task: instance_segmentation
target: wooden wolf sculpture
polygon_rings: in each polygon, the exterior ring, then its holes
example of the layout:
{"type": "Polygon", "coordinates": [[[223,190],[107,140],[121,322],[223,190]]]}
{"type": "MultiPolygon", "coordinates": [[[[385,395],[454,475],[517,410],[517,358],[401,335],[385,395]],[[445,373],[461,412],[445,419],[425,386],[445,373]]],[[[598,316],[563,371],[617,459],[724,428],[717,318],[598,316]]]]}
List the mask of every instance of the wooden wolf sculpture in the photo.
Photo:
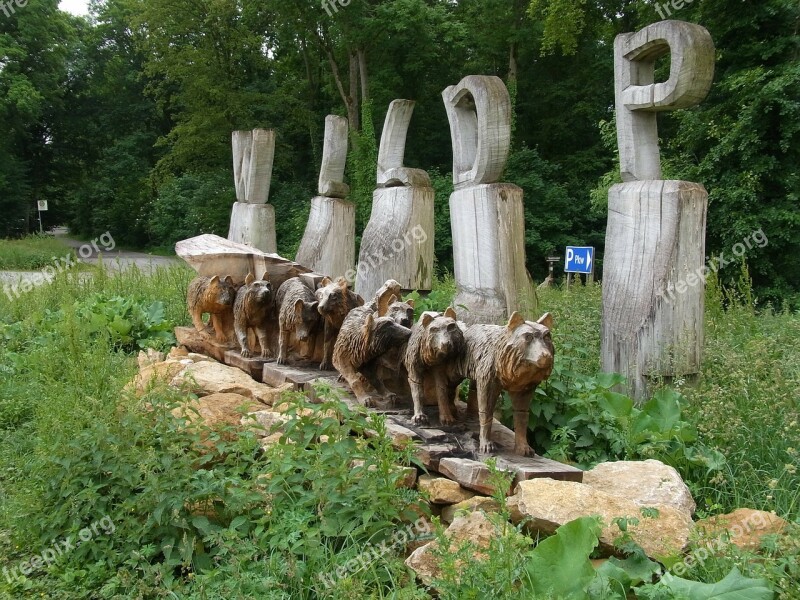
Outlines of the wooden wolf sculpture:
{"type": "Polygon", "coordinates": [[[403,358],[412,395],[414,410],[413,422],[422,425],[428,423],[428,418],[423,409],[424,382],[427,378],[431,378],[435,386],[440,422],[446,426],[454,424],[456,419],[451,406],[453,399],[447,374],[448,366],[462,359],[466,347],[463,332],[457,321],[456,312],[449,307],[443,314],[432,312],[425,312],[414,326],[403,358]]]}
{"type": "Polygon", "coordinates": [[[288,356],[291,333],[295,333],[297,341],[305,343],[313,350],[315,346],[316,335],[321,318],[318,308],[319,304],[313,291],[298,276],[285,281],[280,287],[276,295],[276,305],[278,309],[279,331],[279,350],[277,364],[286,364],[288,356]]]}
{"type": "Polygon", "coordinates": [[[534,455],[527,441],[530,404],[536,387],[551,375],[554,361],[554,348],[551,337],[552,317],[548,312],[536,322],[526,321],[519,313],[513,312],[506,326],[479,324],[471,325],[463,332],[466,348],[463,358],[456,367],[458,377],[470,378],[477,391],[477,400],[480,426],[479,451],[483,453],[492,453],[497,449],[491,439],[493,416],[501,391],[506,390],[511,397],[514,414],[515,453],[524,456],[534,455]]]}
{"type": "Polygon", "coordinates": [[[251,329],[257,338],[261,349],[260,358],[270,358],[268,327],[274,318],[275,307],[272,286],[269,280],[269,274],[265,273],[261,280],[256,280],[251,272],[246,278],[243,286],[238,290],[233,308],[234,318],[234,327],[237,340],[241,348],[241,356],[248,359],[254,355],[248,345],[248,333],[251,329]]]}
{"type": "Polygon", "coordinates": [[[210,316],[209,324],[215,333],[216,339],[220,342],[226,343],[231,335],[233,326],[233,306],[236,296],[236,288],[230,276],[226,277],[224,280],[217,276],[212,277],[198,276],[189,285],[187,295],[187,302],[189,311],[194,326],[198,332],[204,332],[206,328],[201,316],[207,312],[210,316]]]}
{"type": "Polygon", "coordinates": [[[331,370],[333,350],[338,333],[346,317],[351,310],[364,304],[363,298],[349,289],[347,281],[344,277],[340,277],[334,282],[329,278],[325,276],[315,294],[318,303],[318,310],[324,321],[324,352],[323,359],[320,365],[320,370],[331,370]]]}
{"type": "MultiPolygon", "coordinates": [[[[388,392],[377,373],[378,363],[390,352],[404,346],[412,333],[408,326],[413,319],[413,306],[396,300],[401,287],[395,280],[389,280],[380,288],[371,302],[350,312],[344,322],[336,342],[333,355],[333,364],[350,386],[359,401],[366,406],[375,407],[379,398],[394,400],[394,396],[388,392]]],[[[399,356],[395,356],[393,365],[395,369],[399,366],[399,356]]]]}

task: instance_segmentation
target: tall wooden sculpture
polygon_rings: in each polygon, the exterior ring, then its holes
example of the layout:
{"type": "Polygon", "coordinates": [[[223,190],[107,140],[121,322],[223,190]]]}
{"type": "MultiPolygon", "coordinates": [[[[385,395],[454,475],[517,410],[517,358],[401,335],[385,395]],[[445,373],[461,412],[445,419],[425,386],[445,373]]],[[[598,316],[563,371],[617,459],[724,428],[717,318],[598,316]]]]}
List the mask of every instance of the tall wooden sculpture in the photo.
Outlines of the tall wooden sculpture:
{"type": "Polygon", "coordinates": [[[507,183],[497,183],[504,170],[510,147],[511,104],[507,89],[499,78],[491,76],[467,76],[458,84],[444,89],[443,96],[450,124],[454,156],[453,174],[455,190],[449,199],[453,240],[455,277],[458,288],[455,304],[467,308],[459,313],[467,323],[503,323],[527,299],[535,299],[530,277],[525,267],[523,192],[518,186],[507,183]]]}
{"type": "Polygon", "coordinates": [[[664,21],[649,26],[638,32],[619,35],[615,42],[616,112],[619,150],[623,183],[613,186],[610,191],[603,283],[602,356],[604,372],[620,372],[628,378],[629,391],[639,400],[646,398],[649,376],[670,378],[699,372],[703,343],[704,284],[696,274],[704,265],[706,216],[708,195],[702,184],[662,179],[656,117],[657,112],[694,106],[705,98],[712,83],[714,67],[714,47],[709,32],[701,26],[678,21],[664,21]],[[662,83],[654,83],[655,61],[669,52],[671,59],[669,79],[662,83]]]}
{"type": "Polygon", "coordinates": [[[343,181],[348,145],[348,123],[346,118],[330,115],[326,119],[322,161],[318,186],[318,195],[312,199],[311,210],[305,232],[296,256],[296,262],[306,266],[317,272],[333,277],[343,276],[352,270],[355,262],[355,210],[353,204],[345,199],[349,192],[349,188],[343,181]]]}
{"type": "Polygon", "coordinates": [[[428,174],[424,171],[403,166],[407,133],[415,102],[408,100],[394,100],[390,105],[386,117],[379,150],[377,174],[377,188],[374,193],[371,216],[363,234],[357,269],[356,290],[362,297],[371,298],[385,281],[394,278],[405,290],[430,290],[432,281],[434,252],[434,193],[428,174]]]}
{"type": "Polygon", "coordinates": [[[234,205],[231,217],[228,240],[248,245],[264,252],[273,253],[277,252],[274,207],[267,203],[271,181],[275,144],[275,134],[273,130],[256,129],[252,131],[233,131],[232,138],[234,174],[237,201],[234,205]]]}

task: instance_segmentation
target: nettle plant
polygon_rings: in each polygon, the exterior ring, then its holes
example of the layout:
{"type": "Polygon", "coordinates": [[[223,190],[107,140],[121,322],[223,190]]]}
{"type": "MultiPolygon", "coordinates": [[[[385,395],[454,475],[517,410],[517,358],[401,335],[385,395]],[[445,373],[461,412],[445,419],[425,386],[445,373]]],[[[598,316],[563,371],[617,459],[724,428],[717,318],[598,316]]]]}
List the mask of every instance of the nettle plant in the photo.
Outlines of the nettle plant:
{"type": "MultiPolygon", "coordinates": [[[[589,376],[570,370],[564,363],[557,360],[551,378],[536,390],[530,413],[530,434],[538,451],[553,459],[575,463],[585,468],[610,460],[655,458],[676,467],[718,470],[724,466],[726,460],[720,453],[699,443],[696,428],[681,417],[685,399],[679,392],[665,388],[657,391],[651,400],[638,408],[630,397],[613,390],[626,380],[619,374],[601,374],[589,376]]],[[[503,406],[509,408],[507,401],[503,406]]]]}

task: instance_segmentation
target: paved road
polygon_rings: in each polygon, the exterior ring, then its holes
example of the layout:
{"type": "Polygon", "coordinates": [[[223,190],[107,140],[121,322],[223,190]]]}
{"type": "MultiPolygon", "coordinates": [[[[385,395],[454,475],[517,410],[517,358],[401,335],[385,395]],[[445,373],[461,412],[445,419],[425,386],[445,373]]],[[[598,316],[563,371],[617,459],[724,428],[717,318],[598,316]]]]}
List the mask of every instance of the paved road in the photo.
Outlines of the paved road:
{"type": "MultiPolygon", "coordinates": [[[[97,264],[102,259],[104,266],[111,271],[122,271],[134,265],[145,272],[151,272],[157,268],[181,264],[183,262],[178,258],[157,256],[144,253],[121,250],[106,250],[110,243],[105,247],[100,239],[94,244],[70,238],[65,228],[55,228],[54,235],[75,251],[81,262],[88,264],[97,264]]],[[[7,283],[17,284],[24,279],[36,282],[41,280],[42,276],[40,271],[33,272],[25,271],[0,271],[0,285],[7,283]]],[[[81,276],[91,276],[87,272],[81,276]]]]}

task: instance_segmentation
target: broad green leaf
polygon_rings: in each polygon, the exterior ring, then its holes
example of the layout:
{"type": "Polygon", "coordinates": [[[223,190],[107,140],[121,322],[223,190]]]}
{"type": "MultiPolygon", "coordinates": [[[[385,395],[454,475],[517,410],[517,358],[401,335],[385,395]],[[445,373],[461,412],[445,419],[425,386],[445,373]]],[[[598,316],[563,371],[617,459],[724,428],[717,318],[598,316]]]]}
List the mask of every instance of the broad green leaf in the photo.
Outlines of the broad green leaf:
{"type": "Polygon", "coordinates": [[[591,553],[597,545],[601,527],[598,519],[594,517],[583,517],[559,527],[554,536],[543,541],[533,550],[525,567],[532,581],[532,592],[544,595],[549,594],[556,597],[579,600],[588,598],[586,588],[595,577],[595,571],[589,559],[591,553]]]}
{"type": "Polygon", "coordinates": [[[628,417],[632,414],[634,403],[632,399],[622,394],[608,391],[597,396],[598,405],[617,419],[621,418],[628,417]]]}
{"type": "Polygon", "coordinates": [[[667,575],[661,581],[658,587],[665,587],[677,596],[691,600],[773,600],[774,592],[770,589],[766,580],[760,579],[750,579],[743,576],[735,566],[730,573],[721,581],[715,584],[701,583],[667,575]]]}

